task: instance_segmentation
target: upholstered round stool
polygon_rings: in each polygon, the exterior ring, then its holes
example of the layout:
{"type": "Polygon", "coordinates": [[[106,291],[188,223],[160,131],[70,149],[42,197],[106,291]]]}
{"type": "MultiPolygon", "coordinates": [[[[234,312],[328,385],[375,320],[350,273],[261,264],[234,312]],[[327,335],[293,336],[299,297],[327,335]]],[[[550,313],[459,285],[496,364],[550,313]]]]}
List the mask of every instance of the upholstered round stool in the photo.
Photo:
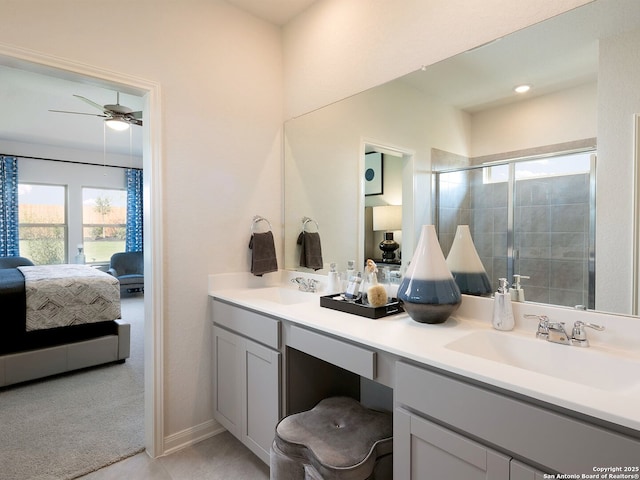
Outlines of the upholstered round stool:
{"type": "Polygon", "coordinates": [[[346,397],[331,397],[321,401],[311,410],[291,415],[280,421],[276,428],[276,433],[270,455],[270,480],[343,480],[392,479],[392,414],[370,410],[364,407],[356,400],[346,397]]]}

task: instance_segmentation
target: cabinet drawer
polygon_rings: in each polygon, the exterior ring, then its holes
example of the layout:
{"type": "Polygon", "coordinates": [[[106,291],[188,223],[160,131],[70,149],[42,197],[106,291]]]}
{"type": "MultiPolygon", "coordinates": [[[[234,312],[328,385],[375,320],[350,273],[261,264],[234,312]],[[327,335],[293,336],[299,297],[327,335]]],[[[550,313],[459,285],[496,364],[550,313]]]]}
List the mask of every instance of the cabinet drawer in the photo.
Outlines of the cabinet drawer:
{"type": "Polygon", "coordinates": [[[280,325],[280,321],[237,306],[231,305],[214,299],[212,302],[212,308],[213,322],[235,332],[275,349],[279,349],[281,344],[280,325]]]}
{"type": "Polygon", "coordinates": [[[426,369],[398,362],[395,395],[398,403],[437,421],[455,428],[511,454],[531,461],[531,463],[552,471],[578,473],[593,473],[593,466],[612,465],[636,465],[640,454],[640,440],[629,437],[608,429],[558,412],[535,403],[522,400],[485,388],[426,369]]]}
{"type": "Polygon", "coordinates": [[[294,326],[292,326],[287,341],[287,346],[291,347],[369,379],[376,379],[376,352],[312,331],[294,326]]]}

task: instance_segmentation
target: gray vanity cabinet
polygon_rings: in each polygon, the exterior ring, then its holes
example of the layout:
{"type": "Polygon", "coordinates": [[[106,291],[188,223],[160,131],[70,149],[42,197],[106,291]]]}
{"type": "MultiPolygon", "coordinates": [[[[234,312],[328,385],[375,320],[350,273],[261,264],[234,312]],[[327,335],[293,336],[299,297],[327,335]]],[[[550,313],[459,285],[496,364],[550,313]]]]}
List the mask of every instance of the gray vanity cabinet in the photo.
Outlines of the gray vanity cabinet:
{"type": "Polygon", "coordinates": [[[394,431],[394,472],[398,478],[435,479],[448,477],[430,473],[429,461],[443,468],[459,468],[463,473],[469,464],[473,465],[480,476],[470,473],[457,478],[486,478],[481,476],[484,471],[489,479],[538,480],[545,477],[543,472],[579,475],[594,473],[594,467],[609,466],[631,467],[636,465],[640,456],[640,440],[601,425],[589,422],[586,417],[579,418],[527,399],[513,396],[485,385],[429,368],[398,362],[396,368],[394,431]],[[536,469],[532,465],[540,466],[543,471],[536,469]],[[494,468],[498,474],[489,473],[494,468]],[[418,470],[425,475],[415,475],[418,470]],[[510,457],[527,462],[514,461],[510,457]]]}
{"type": "Polygon", "coordinates": [[[281,413],[280,388],[281,354],[278,349],[280,328],[279,321],[262,315],[217,301],[213,301],[213,320],[214,418],[267,464],[269,463],[269,452],[275,429],[281,413]]]}
{"type": "Polygon", "coordinates": [[[547,474],[546,478],[544,473],[528,465],[522,463],[516,460],[512,459],[510,463],[510,480],[542,480],[549,477],[547,474]]]}
{"type": "Polygon", "coordinates": [[[481,480],[487,479],[496,480],[510,480],[510,457],[504,455],[407,411],[402,408],[396,408],[394,415],[394,477],[413,480],[439,480],[450,479],[481,480]]]}

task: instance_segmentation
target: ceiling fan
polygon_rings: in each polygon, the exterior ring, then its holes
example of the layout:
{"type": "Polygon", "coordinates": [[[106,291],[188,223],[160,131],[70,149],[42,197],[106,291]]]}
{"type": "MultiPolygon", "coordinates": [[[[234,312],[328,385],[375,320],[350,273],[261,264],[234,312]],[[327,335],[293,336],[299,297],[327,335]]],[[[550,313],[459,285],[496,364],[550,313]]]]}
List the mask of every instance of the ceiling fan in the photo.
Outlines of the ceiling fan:
{"type": "Polygon", "coordinates": [[[106,125],[115,130],[123,131],[129,128],[129,125],[135,125],[142,126],[142,111],[135,111],[125,106],[119,104],[119,92],[117,92],[117,99],[116,104],[109,104],[102,106],[82,96],[73,94],[73,96],[100,110],[103,114],[98,114],[79,112],[75,112],[56,110],[50,110],[48,111],[59,113],[66,113],[96,116],[105,118],[106,125]]]}

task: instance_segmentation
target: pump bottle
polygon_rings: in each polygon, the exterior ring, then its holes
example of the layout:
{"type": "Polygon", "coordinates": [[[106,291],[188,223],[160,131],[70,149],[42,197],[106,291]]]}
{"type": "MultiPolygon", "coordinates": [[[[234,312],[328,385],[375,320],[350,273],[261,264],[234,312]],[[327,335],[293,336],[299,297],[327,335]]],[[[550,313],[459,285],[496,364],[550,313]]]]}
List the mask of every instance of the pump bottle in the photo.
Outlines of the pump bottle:
{"type": "Polygon", "coordinates": [[[520,283],[521,279],[528,279],[531,277],[517,274],[514,274],[514,283],[510,291],[511,296],[511,300],[515,302],[525,302],[525,297],[524,290],[520,283]]]}
{"type": "Polygon", "coordinates": [[[508,284],[506,278],[500,278],[498,291],[495,294],[492,324],[494,329],[505,331],[513,330],[515,324],[508,284]]]}

